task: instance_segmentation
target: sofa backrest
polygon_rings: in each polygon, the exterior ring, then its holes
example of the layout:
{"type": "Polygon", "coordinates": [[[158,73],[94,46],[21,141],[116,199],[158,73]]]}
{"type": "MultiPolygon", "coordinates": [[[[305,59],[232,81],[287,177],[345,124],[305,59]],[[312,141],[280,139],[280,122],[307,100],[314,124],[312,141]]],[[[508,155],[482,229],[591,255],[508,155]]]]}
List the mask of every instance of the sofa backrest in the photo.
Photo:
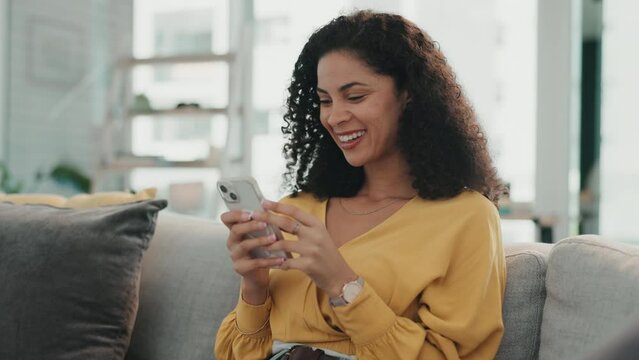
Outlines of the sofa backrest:
{"type": "MultiPolygon", "coordinates": [[[[213,349],[216,333],[221,321],[235,306],[239,291],[239,277],[233,272],[226,245],[227,230],[223,225],[204,219],[162,212],[159,217],[155,234],[144,257],[142,273],[139,310],[126,360],[152,359],[156,360],[181,359],[187,360],[214,359],[213,349]]],[[[539,343],[539,331],[545,296],[546,259],[552,245],[527,243],[506,246],[507,280],[504,313],[505,334],[496,359],[525,360],[537,358],[539,343]]]]}
{"type": "Polygon", "coordinates": [[[578,359],[606,343],[639,317],[639,247],[612,241],[607,241],[598,236],[580,236],[562,240],[554,246],[549,256],[546,283],[547,294],[542,322],[539,358],[543,360],[560,359],[578,359]]]}
{"type": "Polygon", "coordinates": [[[546,295],[545,286],[545,280],[547,268],[547,256],[553,246],[549,244],[533,243],[523,243],[505,245],[507,272],[507,278],[504,302],[502,311],[505,331],[496,358],[498,360],[537,360],[540,340],[540,331],[544,304],[546,295]]]}
{"type": "Polygon", "coordinates": [[[213,351],[216,332],[222,319],[233,309],[238,299],[239,287],[239,278],[233,271],[225,242],[227,232],[224,226],[209,220],[160,212],[155,234],[143,259],[139,310],[126,360],[152,359],[157,360],[176,360],[215,359],[213,351]]]}
{"type": "MultiPolygon", "coordinates": [[[[637,247],[603,241],[598,237],[579,237],[565,240],[555,245],[530,243],[520,244],[506,244],[507,281],[503,311],[505,333],[496,360],[515,360],[573,358],[618,332],[627,322],[639,316],[639,251],[637,247]]],[[[217,330],[221,321],[235,306],[239,291],[239,277],[234,273],[225,242],[228,233],[224,226],[209,220],[163,212],[159,216],[155,235],[143,259],[139,309],[127,360],[214,359],[213,347],[217,330]]]]}

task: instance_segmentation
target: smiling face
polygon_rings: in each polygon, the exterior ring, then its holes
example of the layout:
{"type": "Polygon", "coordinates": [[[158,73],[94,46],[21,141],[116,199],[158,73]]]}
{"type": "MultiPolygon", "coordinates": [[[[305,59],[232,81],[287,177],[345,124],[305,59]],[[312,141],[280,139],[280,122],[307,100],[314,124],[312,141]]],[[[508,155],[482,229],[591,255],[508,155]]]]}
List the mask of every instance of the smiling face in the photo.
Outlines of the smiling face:
{"type": "Polygon", "coordinates": [[[317,89],[320,102],[320,120],[342,151],[350,165],[358,167],[399,156],[398,135],[399,119],[404,110],[408,97],[405,91],[398,94],[393,77],[376,73],[359,58],[347,52],[335,51],[326,54],[319,61],[317,71],[318,80],[317,89]]]}

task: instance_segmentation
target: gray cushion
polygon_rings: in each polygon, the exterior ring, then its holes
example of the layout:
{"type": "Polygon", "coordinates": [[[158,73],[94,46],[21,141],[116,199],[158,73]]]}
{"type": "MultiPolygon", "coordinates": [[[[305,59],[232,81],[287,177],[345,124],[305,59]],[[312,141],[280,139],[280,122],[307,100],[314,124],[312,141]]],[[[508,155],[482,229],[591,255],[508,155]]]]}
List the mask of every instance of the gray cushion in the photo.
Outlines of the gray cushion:
{"type": "Polygon", "coordinates": [[[582,359],[585,360],[636,360],[639,356],[639,319],[636,319],[629,328],[625,328],[611,338],[611,340],[603,344],[587,356],[582,359]]]}
{"type": "Polygon", "coordinates": [[[140,297],[140,307],[127,359],[182,360],[214,358],[213,349],[217,330],[221,321],[234,307],[238,300],[239,288],[239,277],[234,273],[226,246],[227,230],[224,226],[214,221],[173,214],[166,212],[159,217],[156,233],[143,261],[140,297]]]}
{"type": "Polygon", "coordinates": [[[506,247],[507,278],[503,313],[505,332],[496,359],[511,360],[528,360],[537,359],[538,355],[539,338],[545,295],[545,279],[547,264],[546,259],[552,245],[546,244],[519,244],[506,247]]]}
{"type": "Polygon", "coordinates": [[[576,359],[607,342],[633,319],[639,318],[639,248],[624,244],[604,240],[594,236],[581,236],[560,241],[552,250],[549,257],[549,265],[546,279],[547,295],[544,311],[541,333],[540,359],[576,359]]]}
{"type": "Polygon", "coordinates": [[[127,349],[137,307],[137,290],[141,258],[152,236],[157,212],[166,206],[166,201],[148,201],[129,204],[89,209],[60,209],[42,205],[14,205],[0,202],[0,359],[122,359],[127,349]]]}

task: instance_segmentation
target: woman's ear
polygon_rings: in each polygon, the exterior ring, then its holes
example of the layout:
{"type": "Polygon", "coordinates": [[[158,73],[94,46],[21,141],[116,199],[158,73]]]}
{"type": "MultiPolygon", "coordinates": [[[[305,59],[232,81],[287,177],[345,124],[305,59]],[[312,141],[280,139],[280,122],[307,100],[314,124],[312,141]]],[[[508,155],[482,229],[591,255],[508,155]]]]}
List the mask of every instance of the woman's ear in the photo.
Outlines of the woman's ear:
{"type": "Polygon", "coordinates": [[[400,96],[403,106],[401,107],[405,108],[407,104],[411,102],[412,101],[412,97],[408,92],[407,90],[403,90],[400,96]]]}

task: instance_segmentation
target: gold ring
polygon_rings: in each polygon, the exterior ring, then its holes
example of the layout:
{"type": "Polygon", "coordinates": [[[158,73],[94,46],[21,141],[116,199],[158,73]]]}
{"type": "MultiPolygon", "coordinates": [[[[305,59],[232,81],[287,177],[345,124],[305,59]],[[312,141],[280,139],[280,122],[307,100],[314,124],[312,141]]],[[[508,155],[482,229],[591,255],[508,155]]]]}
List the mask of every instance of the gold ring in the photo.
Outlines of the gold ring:
{"type": "Polygon", "coordinates": [[[299,222],[296,222],[296,223],[292,231],[292,234],[297,234],[301,225],[299,222]]]}

